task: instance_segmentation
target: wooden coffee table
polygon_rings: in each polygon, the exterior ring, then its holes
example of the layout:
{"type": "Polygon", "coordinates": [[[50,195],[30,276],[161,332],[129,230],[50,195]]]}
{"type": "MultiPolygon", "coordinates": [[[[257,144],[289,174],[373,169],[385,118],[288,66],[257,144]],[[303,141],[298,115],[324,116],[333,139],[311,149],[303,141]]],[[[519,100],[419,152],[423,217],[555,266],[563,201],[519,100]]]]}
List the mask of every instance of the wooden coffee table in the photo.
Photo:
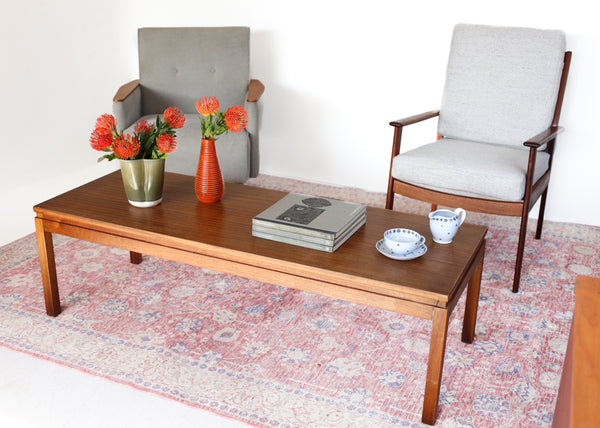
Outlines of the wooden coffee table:
{"type": "Polygon", "coordinates": [[[35,222],[47,313],[54,317],[61,313],[52,237],[53,232],[130,251],[132,263],[140,263],[144,254],[188,264],[386,310],[432,320],[432,333],[426,379],[422,419],[426,424],[434,424],[438,405],[449,316],[466,286],[467,293],[462,335],[462,341],[469,343],[473,341],[485,247],[486,228],[468,224],[462,225],[452,244],[446,245],[433,243],[429,230],[427,217],[368,207],[366,224],[334,253],[329,253],[252,237],[252,218],[284,196],[284,192],[237,184],[227,183],[222,201],[212,204],[199,203],[194,193],[194,177],[167,173],[165,179],[165,193],[163,203],[154,208],[135,208],[127,203],[119,172],[115,172],[35,206],[35,222]],[[394,227],[410,228],[424,235],[427,240],[428,251],[423,257],[409,261],[399,261],[386,258],[374,246],[386,230],[394,227]]]}

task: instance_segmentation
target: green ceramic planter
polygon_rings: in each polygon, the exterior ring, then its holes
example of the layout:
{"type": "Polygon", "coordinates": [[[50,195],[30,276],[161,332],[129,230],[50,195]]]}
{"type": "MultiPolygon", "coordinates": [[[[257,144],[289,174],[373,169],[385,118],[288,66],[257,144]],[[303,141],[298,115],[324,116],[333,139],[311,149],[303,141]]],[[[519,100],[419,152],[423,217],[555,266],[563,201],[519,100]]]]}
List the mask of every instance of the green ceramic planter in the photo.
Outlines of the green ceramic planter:
{"type": "Polygon", "coordinates": [[[161,203],[163,195],[164,177],[165,159],[141,159],[137,160],[120,160],[122,178],[127,198],[130,204],[137,207],[150,207],[155,206],[161,203]]]}

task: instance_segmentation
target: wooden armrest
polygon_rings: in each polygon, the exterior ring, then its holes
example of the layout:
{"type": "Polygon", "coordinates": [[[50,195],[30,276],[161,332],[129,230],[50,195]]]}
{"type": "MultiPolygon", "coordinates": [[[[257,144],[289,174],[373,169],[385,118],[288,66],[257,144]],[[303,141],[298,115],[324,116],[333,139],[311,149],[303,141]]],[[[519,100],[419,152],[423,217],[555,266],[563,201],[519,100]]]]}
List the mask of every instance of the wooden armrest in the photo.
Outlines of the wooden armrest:
{"type": "Polygon", "coordinates": [[[553,139],[565,129],[557,125],[557,127],[552,127],[540,133],[523,143],[523,145],[528,147],[537,149],[547,143],[553,139]]]}
{"type": "Polygon", "coordinates": [[[121,102],[125,100],[139,85],[139,79],[136,79],[121,86],[113,98],[113,101],[117,102],[121,102]]]}
{"type": "Polygon", "coordinates": [[[265,87],[259,80],[253,79],[249,82],[247,97],[247,101],[250,102],[257,102],[263,93],[265,89],[265,87]]]}
{"type": "Polygon", "coordinates": [[[390,122],[390,125],[397,127],[401,127],[419,122],[435,117],[439,116],[439,110],[433,110],[435,111],[430,111],[405,118],[390,122]]]}

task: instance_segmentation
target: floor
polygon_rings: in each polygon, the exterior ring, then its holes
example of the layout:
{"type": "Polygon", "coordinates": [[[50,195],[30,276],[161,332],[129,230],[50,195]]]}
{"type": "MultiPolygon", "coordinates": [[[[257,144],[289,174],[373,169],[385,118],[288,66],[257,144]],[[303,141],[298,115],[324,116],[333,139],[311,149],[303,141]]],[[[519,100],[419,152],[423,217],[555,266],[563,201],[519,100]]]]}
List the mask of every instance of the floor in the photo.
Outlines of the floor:
{"type": "Polygon", "coordinates": [[[249,427],[248,425],[170,400],[73,369],[1,347],[0,348],[0,427],[15,428],[72,428],[104,428],[169,427],[186,428],[190,427],[231,428],[249,427]]]}

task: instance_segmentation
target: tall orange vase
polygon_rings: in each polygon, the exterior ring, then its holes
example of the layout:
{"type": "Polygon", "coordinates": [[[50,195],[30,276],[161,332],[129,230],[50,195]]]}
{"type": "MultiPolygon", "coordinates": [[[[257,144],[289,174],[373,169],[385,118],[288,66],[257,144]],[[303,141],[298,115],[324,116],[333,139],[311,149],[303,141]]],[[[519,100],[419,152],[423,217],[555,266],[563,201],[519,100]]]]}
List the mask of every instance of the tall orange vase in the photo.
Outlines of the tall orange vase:
{"type": "Polygon", "coordinates": [[[224,183],[217,156],[214,139],[202,139],[201,151],[195,181],[195,191],[196,195],[201,202],[207,203],[211,203],[219,201],[223,195],[224,191],[224,183]]]}

